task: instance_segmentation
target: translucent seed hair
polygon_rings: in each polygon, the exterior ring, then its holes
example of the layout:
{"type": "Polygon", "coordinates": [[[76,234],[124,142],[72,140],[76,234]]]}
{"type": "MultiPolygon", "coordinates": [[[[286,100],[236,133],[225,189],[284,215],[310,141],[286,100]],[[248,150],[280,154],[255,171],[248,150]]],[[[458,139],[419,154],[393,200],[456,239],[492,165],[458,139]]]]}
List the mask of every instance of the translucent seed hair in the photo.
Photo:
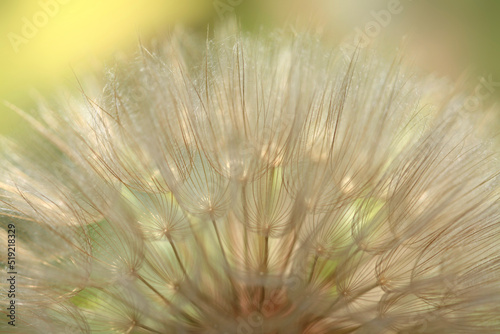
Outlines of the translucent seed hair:
{"type": "MultiPolygon", "coordinates": [[[[17,236],[17,328],[24,333],[334,334],[341,333],[499,333],[500,329],[500,227],[498,150],[485,130],[488,118],[468,113],[464,106],[465,96],[444,81],[413,73],[396,55],[391,61],[368,50],[356,50],[348,60],[339,49],[327,46],[318,36],[280,32],[255,35],[219,30],[207,40],[178,30],[152,50],[141,46],[136,56],[109,68],[101,85],[99,80],[84,82],[81,95],[41,101],[35,112],[23,111],[9,104],[35,131],[23,142],[3,141],[0,180],[1,240],[7,240],[8,225],[15,224],[17,236]]],[[[1,298],[1,310],[7,314],[8,298],[1,298]]],[[[0,328],[4,333],[12,329],[3,318],[0,328]]],[[[0,261],[6,266],[6,253],[2,251],[0,261]]]]}

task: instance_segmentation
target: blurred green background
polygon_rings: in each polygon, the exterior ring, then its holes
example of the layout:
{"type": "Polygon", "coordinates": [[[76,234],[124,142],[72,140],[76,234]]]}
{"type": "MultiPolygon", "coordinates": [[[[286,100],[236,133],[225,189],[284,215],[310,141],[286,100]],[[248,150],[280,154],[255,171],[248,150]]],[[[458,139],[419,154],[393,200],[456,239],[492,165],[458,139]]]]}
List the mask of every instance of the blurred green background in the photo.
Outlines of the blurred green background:
{"type": "MultiPolygon", "coordinates": [[[[261,25],[282,27],[292,25],[297,29],[321,29],[326,37],[337,43],[343,43],[357,33],[366,31],[395,45],[399,44],[404,36],[409,36],[407,48],[419,67],[455,81],[465,72],[469,73],[472,86],[483,76],[500,83],[500,0],[471,1],[467,0],[243,0],[28,0],[1,0],[0,8],[0,100],[6,100],[26,110],[33,109],[32,91],[37,91],[48,97],[60,86],[77,86],[75,77],[90,71],[100,71],[100,66],[121,51],[135,48],[139,38],[146,39],[163,34],[178,23],[203,31],[207,23],[213,24],[236,13],[245,29],[252,29],[261,25]],[[386,14],[390,8],[395,9],[389,18],[386,14]],[[370,22],[375,22],[379,27],[370,27],[370,22]]],[[[20,136],[26,127],[18,116],[0,103],[0,134],[20,136]]],[[[500,84],[481,101],[487,105],[500,97],[500,84]]]]}

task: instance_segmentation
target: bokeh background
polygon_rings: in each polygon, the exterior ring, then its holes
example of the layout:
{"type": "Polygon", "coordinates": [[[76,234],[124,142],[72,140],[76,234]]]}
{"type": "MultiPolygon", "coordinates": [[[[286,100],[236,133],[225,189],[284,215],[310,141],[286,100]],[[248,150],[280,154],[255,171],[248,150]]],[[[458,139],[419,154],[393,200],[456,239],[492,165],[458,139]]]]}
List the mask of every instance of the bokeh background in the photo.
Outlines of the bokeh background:
{"type": "MultiPolygon", "coordinates": [[[[146,40],[165,34],[176,25],[183,25],[196,30],[204,31],[207,24],[212,24],[236,14],[243,28],[250,30],[263,26],[272,27],[292,26],[296,29],[321,29],[326,38],[341,45],[364,33],[396,46],[404,39],[408,50],[418,67],[456,81],[466,73],[472,88],[481,83],[481,76],[490,81],[487,92],[481,99],[481,107],[495,103],[500,96],[500,0],[471,1],[467,0],[143,0],[1,0],[0,5],[0,101],[7,101],[26,110],[34,109],[33,95],[35,91],[48,97],[60,87],[78,88],[76,78],[86,73],[103,71],[102,65],[111,61],[118,53],[134,49],[140,40],[146,40]]],[[[0,135],[22,136],[27,127],[16,114],[0,102],[0,135]]]]}

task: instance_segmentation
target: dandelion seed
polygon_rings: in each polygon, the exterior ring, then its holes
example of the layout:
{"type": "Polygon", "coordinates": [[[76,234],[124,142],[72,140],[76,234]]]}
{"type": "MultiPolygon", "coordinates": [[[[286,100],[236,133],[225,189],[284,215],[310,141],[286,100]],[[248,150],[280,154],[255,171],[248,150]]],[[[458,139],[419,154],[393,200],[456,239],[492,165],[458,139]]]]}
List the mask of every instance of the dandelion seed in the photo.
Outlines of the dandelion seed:
{"type": "Polygon", "coordinates": [[[497,333],[500,329],[500,197],[498,157],[477,117],[463,114],[464,96],[448,94],[449,88],[412,74],[397,60],[390,64],[367,52],[357,52],[348,64],[340,51],[325,48],[314,36],[281,34],[253,37],[221,32],[200,47],[197,38],[178,32],[165,42],[165,47],[152,53],[142,47],[136,63],[120,64],[110,71],[102,94],[87,93],[80,99],[54,105],[42,102],[34,115],[16,109],[36,130],[29,145],[5,143],[0,186],[2,239],[10,222],[18,227],[18,325],[23,333],[351,333],[497,333]]]}

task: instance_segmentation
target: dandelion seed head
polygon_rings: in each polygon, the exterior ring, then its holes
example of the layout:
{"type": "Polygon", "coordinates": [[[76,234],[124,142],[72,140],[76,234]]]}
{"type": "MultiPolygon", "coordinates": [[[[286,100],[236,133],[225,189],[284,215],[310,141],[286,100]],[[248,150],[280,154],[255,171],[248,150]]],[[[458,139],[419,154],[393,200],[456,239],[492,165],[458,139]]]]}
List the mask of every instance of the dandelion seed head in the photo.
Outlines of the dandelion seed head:
{"type": "Polygon", "coordinates": [[[35,129],[27,144],[5,142],[0,187],[1,239],[5,237],[8,223],[17,225],[20,321],[25,333],[305,333],[496,333],[500,328],[500,218],[498,149],[492,145],[481,117],[464,112],[464,97],[443,81],[414,74],[397,56],[392,62],[363,49],[356,52],[348,63],[337,49],[330,49],[314,35],[278,33],[252,36],[221,29],[205,40],[179,29],[152,51],[141,46],[136,57],[109,69],[103,85],[94,82],[84,83],[81,97],[40,103],[38,112],[28,113],[10,105],[35,129]]]}

